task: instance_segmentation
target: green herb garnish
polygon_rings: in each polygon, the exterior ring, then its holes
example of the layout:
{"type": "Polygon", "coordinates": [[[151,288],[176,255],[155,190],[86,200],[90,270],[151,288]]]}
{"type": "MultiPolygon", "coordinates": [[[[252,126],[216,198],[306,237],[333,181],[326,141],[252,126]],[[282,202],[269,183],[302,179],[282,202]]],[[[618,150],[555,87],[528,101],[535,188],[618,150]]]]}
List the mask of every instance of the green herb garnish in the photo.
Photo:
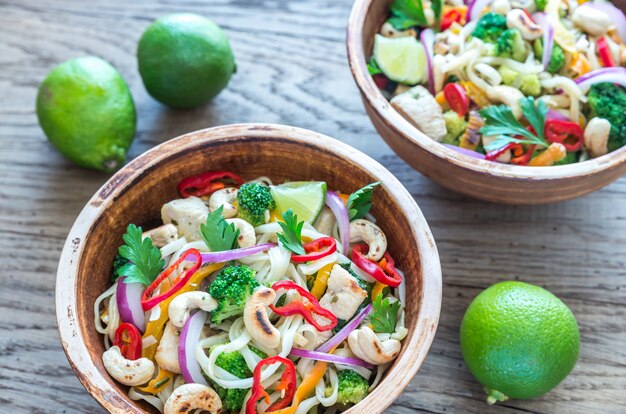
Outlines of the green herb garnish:
{"type": "Polygon", "coordinates": [[[223,215],[223,206],[220,206],[218,209],[208,215],[205,223],[200,225],[200,232],[202,237],[209,249],[213,252],[230,250],[236,247],[239,234],[239,230],[235,228],[234,224],[226,222],[223,215]]]}
{"type": "Polygon", "coordinates": [[[367,68],[370,75],[374,75],[383,73],[382,71],[373,57],[371,57],[367,63],[367,68]]]}
{"type": "Polygon", "coordinates": [[[380,184],[380,182],[374,182],[358,190],[350,195],[347,202],[347,207],[349,214],[349,219],[352,220],[364,217],[368,213],[372,206],[373,188],[380,184]]]}
{"type": "Polygon", "coordinates": [[[532,97],[528,97],[520,100],[520,105],[522,109],[522,113],[537,133],[534,133],[525,128],[516,118],[510,108],[502,105],[496,106],[489,106],[480,111],[480,115],[485,119],[485,125],[479,130],[483,135],[490,136],[495,136],[498,138],[484,147],[488,152],[497,150],[511,143],[520,144],[538,145],[544,147],[548,146],[544,134],[545,121],[548,108],[544,101],[540,100],[536,106],[532,97]],[[524,138],[515,137],[520,136],[524,138]]]}
{"type": "Polygon", "coordinates": [[[392,17],[387,20],[396,30],[405,30],[414,26],[421,26],[426,27],[428,24],[424,11],[422,0],[394,0],[390,7],[392,17]]]}
{"type": "Polygon", "coordinates": [[[162,258],[160,250],[152,244],[152,240],[148,237],[142,239],[142,228],[133,224],[129,224],[126,233],[123,235],[124,245],[120,246],[118,251],[120,256],[129,261],[124,265],[117,269],[117,275],[125,277],[124,283],[141,283],[146,286],[153,282],[165,266],[165,262],[162,258]]]}
{"type": "Polygon", "coordinates": [[[283,231],[282,233],[278,233],[277,236],[282,245],[287,249],[299,255],[305,254],[305,251],[302,245],[301,234],[304,223],[304,221],[298,221],[297,215],[294,215],[291,208],[282,214],[283,221],[278,222],[283,231]]]}
{"type": "Polygon", "coordinates": [[[382,294],[379,294],[374,300],[372,304],[373,308],[373,311],[370,317],[370,322],[373,327],[373,331],[379,333],[389,333],[391,334],[395,332],[399,311],[401,307],[400,301],[390,302],[389,298],[383,299],[382,294]]]}

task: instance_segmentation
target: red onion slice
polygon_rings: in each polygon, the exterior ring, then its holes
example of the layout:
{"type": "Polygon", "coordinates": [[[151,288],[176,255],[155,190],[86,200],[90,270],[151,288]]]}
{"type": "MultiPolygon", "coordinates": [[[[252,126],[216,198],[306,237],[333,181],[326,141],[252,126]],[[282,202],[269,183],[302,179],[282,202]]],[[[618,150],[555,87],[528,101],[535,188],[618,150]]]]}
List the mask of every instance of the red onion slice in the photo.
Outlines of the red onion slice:
{"type": "Polygon", "coordinates": [[[341,356],[316,351],[312,351],[296,348],[292,348],[290,355],[303,358],[307,358],[322,361],[347,365],[363,367],[369,369],[373,369],[375,366],[361,359],[341,356]]]}
{"type": "Polygon", "coordinates": [[[585,90],[589,87],[597,83],[611,83],[618,84],[626,88],[626,68],[622,67],[609,67],[605,68],[597,69],[575,79],[575,83],[583,90],[585,90]]]}
{"type": "Polygon", "coordinates": [[[337,334],[332,337],[326,342],[316,349],[317,352],[326,353],[330,352],[334,348],[340,344],[348,337],[350,333],[356,329],[365,318],[372,310],[372,305],[368,304],[360,313],[343,327],[337,334]]]}
{"type": "Polygon", "coordinates": [[[480,17],[483,10],[490,4],[492,0],[475,0],[468,5],[467,15],[468,17],[467,22],[472,21],[480,17]]]}
{"type": "Polygon", "coordinates": [[[342,199],[334,191],[328,190],[327,193],[325,203],[334,214],[337,221],[341,245],[342,245],[342,252],[346,257],[349,253],[349,241],[350,223],[348,211],[342,199]]]}
{"type": "Polygon", "coordinates": [[[240,259],[269,249],[277,245],[273,243],[266,243],[263,244],[245,248],[242,248],[225,251],[202,253],[202,263],[219,263],[234,260],[240,259]]]}
{"type": "Polygon", "coordinates": [[[433,51],[435,36],[433,31],[429,28],[423,30],[420,34],[420,39],[425,51],[427,61],[428,73],[428,83],[430,92],[434,94],[434,82],[433,59],[433,51]]]}
{"type": "Polygon", "coordinates": [[[141,282],[124,284],[125,277],[120,277],[116,290],[116,299],[120,315],[122,322],[130,323],[137,327],[139,331],[144,332],[146,327],[145,316],[141,303],[141,297],[145,287],[141,282]]]}
{"type": "Polygon", "coordinates": [[[626,43],[626,15],[618,8],[612,4],[608,1],[596,1],[592,2],[587,2],[579,7],[590,7],[595,9],[601,11],[605,12],[609,17],[612,22],[615,26],[622,41],[626,43]]]}
{"type": "Polygon", "coordinates": [[[195,350],[196,346],[199,341],[202,330],[207,318],[207,313],[203,311],[198,311],[188,318],[180,334],[178,348],[178,355],[181,372],[186,383],[194,383],[208,385],[208,383],[204,377],[200,366],[195,357],[195,350]]]}
{"type": "Polygon", "coordinates": [[[481,159],[485,159],[485,155],[469,149],[464,148],[454,145],[447,144],[443,144],[444,146],[457,152],[474,158],[481,159]]]}
{"type": "Polygon", "coordinates": [[[546,115],[546,119],[552,119],[568,121],[570,120],[569,117],[553,109],[550,109],[546,115]]]}
{"type": "Polygon", "coordinates": [[[550,60],[554,46],[554,28],[547,17],[545,13],[537,12],[532,15],[533,20],[542,28],[543,34],[543,49],[542,64],[546,70],[550,64],[550,60]]]}

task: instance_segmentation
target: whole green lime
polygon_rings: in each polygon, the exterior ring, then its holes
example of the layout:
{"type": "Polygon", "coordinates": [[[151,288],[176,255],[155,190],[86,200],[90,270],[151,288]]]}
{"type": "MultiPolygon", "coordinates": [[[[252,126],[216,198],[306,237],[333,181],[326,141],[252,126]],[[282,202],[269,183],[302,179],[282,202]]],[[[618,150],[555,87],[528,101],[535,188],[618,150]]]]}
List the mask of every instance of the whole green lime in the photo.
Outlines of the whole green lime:
{"type": "Polygon", "coordinates": [[[575,317],[566,305],[554,295],[541,287],[521,282],[508,281],[495,284],[483,291],[472,302],[465,313],[460,330],[460,340],[463,357],[471,372],[485,388],[488,395],[487,401],[491,404],[511,398],[526,399],[541,396],[559,384],[572,370],[578,357],[580,344],[579,330],[575,317]]]}
{"type": "Polygon", "coordinates": [[[97,57],[82,57],[64,62],[51,70],[39,87],[36,103],[37,116],[42,129],[52,144],[66,157],[78,165],[107,172],[114,171],[125,161],[127,151],[133,141],[136,125],[136,114],[133,100],[127,85],[116,69],[107,62],[97,57]]]}
{"type": "Polygon", "coordinates": [[[139,71],[149,94],[162,103],[175,108],[189,108],[199,106],[208,102],[225,88],[236,69],[234,57],[227,37],[217,24],[197,14],[172,14],[158,19],[147,28],[140,39],[137,52],[139,71]]]}

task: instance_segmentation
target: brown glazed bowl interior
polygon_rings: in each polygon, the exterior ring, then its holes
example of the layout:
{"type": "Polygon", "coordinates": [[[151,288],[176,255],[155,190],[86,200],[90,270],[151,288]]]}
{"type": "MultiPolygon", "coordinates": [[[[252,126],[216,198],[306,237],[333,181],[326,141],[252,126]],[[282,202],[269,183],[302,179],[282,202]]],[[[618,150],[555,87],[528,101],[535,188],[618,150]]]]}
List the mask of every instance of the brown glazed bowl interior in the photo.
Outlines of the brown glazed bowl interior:
{"type": "MultiPolygon", "coordinates": [[[[626,146],[606,155],[585,162],[561,166],[545,167],[528,167],[511,165],[476,159],[443,146],[421,132],[400,115],[389,103],[379,90],[367,70],[366,62],[371,55],[375,35],[387,18],[392,0],[355,0],[350,17],[347,34],[348,59],[353,76],[360,91],[367,113],[378,132],[395,152],[414,168],[444,187],[479,199],[510,204],[539,204],[560,201],[584,195],[607,185],[626,173],[626,146]]],[[[624,11],[626,0],[619,0],[614,3],[624,11]]]]}
{"type": "Polygon", "coordinates": [[[128,223],[149,227],[159,223],[161,205],[178,197],[175,186],[184,177],[209,170],[230,170],[248,179],[264,175],[279,183],[285,180],[325,180],[330,188],[349,193],[373,181],[382,181],[382,187],[376,190],[373,213],[388,238],[389,249],[401,270],[405,271],[407,283],[407,327],[409,331],[400,354],[382,382],[368,397],[349,412],[380,413],[398,397],[422,364],[435,334],[439,316],[441,300],[441,270],[435,243],[424,217],[412,197],[393,175],[378,163],[362,153],[336,140],[313,132],[286,126],[245,124],[220,127],[190,133],[164,143],[138,157],[113,176],[89,201],[72,227],[62,253],[57,275],[56,296],[57,317],[62,344],[68,359],[77,376],[90,394],[111,413],[139,413],[156,411],[144,404],[132,401],[127,395],[127,388],[115,382],[107,373],[102,364],[103,338],[94,328],[94,299],[110,285],[111,264],[128,223]]]}

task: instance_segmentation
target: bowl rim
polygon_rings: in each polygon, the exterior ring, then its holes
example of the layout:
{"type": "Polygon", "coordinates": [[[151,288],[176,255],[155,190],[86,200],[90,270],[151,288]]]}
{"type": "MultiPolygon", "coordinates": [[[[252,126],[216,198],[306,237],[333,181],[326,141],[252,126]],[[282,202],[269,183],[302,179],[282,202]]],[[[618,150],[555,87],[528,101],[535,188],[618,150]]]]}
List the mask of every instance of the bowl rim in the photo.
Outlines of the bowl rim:
{"type": "MultiPolygon", "coordinates": [[[[255,138],[275,139],[294,142],[342,157],[348,157],[391,190],[389,194],[398,204],[408,219],[413,237],[417,243],[423,278],[423,293],[414,325],[415,333],[406,339],[403,346],[413,352],[405,352],[393,367],[395,371],[402,370],[402,375],[395,375],[392,387],[388,376],[364,401],[369,401],[375,412],[381,412],[397,398],[419,370],[431,346],[439,320],[442,297],[442,284],[440,260],[433,236],[424,217],[412,196],[393,174],[372,158],[342,142],[319,133],[295,127],[271,124],[235,124],[205,129],[188,133],[165,142],[143,153],[114,174],[91,198],[81,212],[70,230],[62,251],[57,272],[55,299],[57,323],[62,346],[65,354],[77,377],[85,388],[99,404],[111,413],[139,412],[131,404],[128,397],[123,395],[113,388],[94,364],[87,349],[77,316],[77,295],[76,286],[78,269],[85,246],[81,241],[88,237],[103,212],[142,175],[169,158],[208,142],[219,141],[224,143],[255,138]],[[418,336],[417,331],[424,331],[418,336]]],[[[347,413],[356,413],[352,407],[347,413]]]]}
{"type": "Polygon", "coordinates": [[[450,162],[460,167],[474,172],[512,180],[529,180],[546,181],[579,178],[584,177],[617,167],[626,162],[626,145],[605,155],[579,163],[543,168],[505,164],[474,158],[451,149],[432,139],[420,131],[394,109],[380,91],[367,70],[366,59],[363,41],[363,30],[366,17],[373,3],[381,0],[355,0],[349,18],[346,39],[347,52],[349,65],[354,79],[364,99],[387,126],[396,131],[405,141],[418,146],[429,153],[437,157],[450,162]]]}

